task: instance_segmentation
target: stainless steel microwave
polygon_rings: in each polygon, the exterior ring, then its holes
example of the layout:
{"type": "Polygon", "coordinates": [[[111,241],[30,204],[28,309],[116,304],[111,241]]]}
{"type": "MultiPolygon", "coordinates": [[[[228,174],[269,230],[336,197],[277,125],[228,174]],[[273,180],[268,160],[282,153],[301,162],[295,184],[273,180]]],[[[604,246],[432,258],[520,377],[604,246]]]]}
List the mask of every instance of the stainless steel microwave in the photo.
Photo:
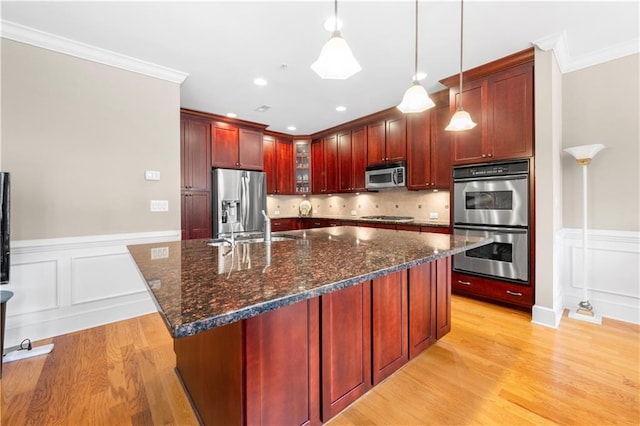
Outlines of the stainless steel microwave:
{"type": "Polygon", "coordinates": [[[396,162],[394,163],[390,163],[370,166],[366,167],[365,175],[366,189],[376,189],[400,187],[406,186],[406,162],[396,162]]]}

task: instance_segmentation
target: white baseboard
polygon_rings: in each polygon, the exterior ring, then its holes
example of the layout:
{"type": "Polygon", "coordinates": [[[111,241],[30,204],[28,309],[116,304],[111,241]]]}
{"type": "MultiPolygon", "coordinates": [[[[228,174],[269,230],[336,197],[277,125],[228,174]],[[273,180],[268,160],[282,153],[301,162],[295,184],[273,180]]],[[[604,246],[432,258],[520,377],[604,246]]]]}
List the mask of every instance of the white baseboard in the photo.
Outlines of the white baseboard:
{"type": "MultiPolygon", "coordinates": [[[[589,230],[587,247],[588,265],[588,280],[589,300],[596,312],[602,316],[640,325],[640,232],[603,230],[589,230]]],[[[583,298],[582,275],[582,229],[564,229],[562,241],[562,271],[561,275],[563,308],[574,309],[583,298]]]]}
{"type": "Polygon", "coordinates": [[[534,305],[532,309],[532,323],[552,328],[557,328],[559,325],[562,318],[563,313],[563,309],[556,311],[552,309],[536,305],[534,305]]]}
{"type": "Polygon", "coordinates": [[[2,290],[12,291],[15,296],[6,304],[5,347],[17,346],[25,337],[35,341],[142,315],[157,311],[156,307],[127,249],[128,245],[180,240],[180,231],[164,231],[160,232],[109,235],[11,242],[11,269],[10,284],[2,286],[2,290]]]}

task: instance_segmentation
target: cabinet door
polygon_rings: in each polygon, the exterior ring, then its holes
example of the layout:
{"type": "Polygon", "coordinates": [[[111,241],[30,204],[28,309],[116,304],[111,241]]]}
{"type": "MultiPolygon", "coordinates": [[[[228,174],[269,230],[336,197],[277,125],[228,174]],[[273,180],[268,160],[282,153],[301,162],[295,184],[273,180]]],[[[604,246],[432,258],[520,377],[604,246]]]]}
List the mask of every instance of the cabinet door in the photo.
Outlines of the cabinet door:
{"type": "Polygon", "coordinates": [[[401,117],[386,119],[386,140],[385,161],[390,162],[402,161],[406,160],[406,120],[404,116],[401,117]]]}
{"type": "Polygon", "coordinates": [[[371,377],[370,373],[371,363],[371,335],[370,324],[371,320],[370,303],[370,282],[366,282],[321,296],[321,302],[322,382],[322,421],[325,422],[341,411],[371,388],[371,377]]]}
{"type": "MultiPolygon", "coordinates": [[[[461,164],[488,161],[487,154],[488,149],[485,144],[486,136],[486,119],[483,114],[487,109],[487,84],[486,80],[479,80],[465,83],[463,90],[463,108],[470,114],[473,121],[477,124],[473,129],[455,132],[451,132],[452,149],[451,158],[453,164],[461,164]]],[[[450,100],[450,112],[452,116],[455,112],[460,100],[458,92],[452,89],[452,93],[455,93],[454,98],[450,100]]]]}
{"type": "Polygon", "coordinates": [[[367,165],[379,164],[385,162],[385,120],[367,125],[367,165]]]}
{"type": "Polygon", "coordinates": [[[318,194],[326,192],[326,174],[324,160],[324,144],[322,140],[314,141],[311,146],[312,185],[312,194],[318,194]]]}
{"type": "Polygon", "coordinates": [[[431,263],[435,264],[436,272],[436,338],[440,339],[450,331],[451,327],[451,256],[439,259],[431,263]]]}
{"type": "Polygon", "coordinates": [[[337,134],[336,135],[324,138],[324,153],[325,175],[326,185],[325,192],[333,193],[338,191],[338,151],[337,134]]]}
{"type": "Polygon", "coordinates": [[[434,262],[429,262],[413,267],[409,271],[409,355],[412,359],[436,341],[436,324],[435,320],[436,302],[436,268],[434,262]]]}
{"type": "Polygon", "coordinates": [[[277,194],[277,182],[278,176],[276,158],[276,142],[274,138],[270,136],[265,136],[263,139],[263,160],[264,170],[266,174],[266,188],[267,194],[277,194]]]}
{"type": "Polygon", "coordinates": [[[448,106],[434,109],[431,113],[431,142],[430,146],[431,168],[431,188],[446,189],[451,189],[452,185],[451,145],[451,132],[446,131],[445,128],[448,124],[450,117],[448,106]]]}
{"type": "Polygon", "coordinates": [[[214,167],[227,168],[238,168],[238,128],[224,123],[215,122],[211,124],[211,141],[212,145],[211,154],[212,155],[211,162],[214,167]]]}
{"type": "Polygon", "coordinates": [[[407,121],[407,173],[408,177],[407,184],[407,188],[413,190],[430,189],[431,179],[432,158],[430,153],[431,139],[431,109],[421,113],[410,115],[407,121]]]}
{"type": "Polygon", "coordinates": [[[298,425],[319,423],[319,312],[319,299],[316,298],[274,310],[246,320],[245,342],[246,350],[246,425],[298,425]]]}
{"type": "Polygon", "coordinates": [[[293,161],[294,155],[292,142],[278,139],[276,142],[276,153],[277,159],[276,163],[277,173],[277,190],[278,194],[294,194],[294,176],[293,161]]]}
{"type": "Polygon", "coordinates": [[[352,145],[351,132],[338,134],[338,157],[339,181],[338,190],[341,192],[347,192],[351,190],[352,186],[352,145]]]}
{"type": "Polygon", "coordinates": [[[372,280],[372,364],[373,368],[372,377],[373,386],[378,384],[408,361],[408,344],[406,271],[401,271],[372,280]]]}
{"type": "Polygon", "coordinates": [[[533,65],[529,63],[494,75],[489,79],[490,119],[489,140],[492,146],[491,151],[492,159],[498,160],[532,156],[533,152],[533,65]]]}
{"type": "Polygon", "coordinates": [[[367,163],[367,148],[365,127],[351,131],[351,142],[352,164],[352,183],[351,181],[352,191],[366,191],[365,182],[365,171],[367,163]]]}
{"type": "Polygon", "coordinates": [[[181,199],[182,203],[182,233],[183,239],[189,239],[212,238],[212,232],[211,199],[210,191],[191,191],[182,195],[181,199]]]}
{"type": "Polygon", "coordinates": [[[263,133],[256,131],[244,129],[239,129],[238,141],[238,169],[255,170],[261,171],[263,168],[263,155],[262,151],[263,145],[263,133]]]}
{"type": "Polygon", "coordinates": [[[181,158],[182,188],[200,190],[209,190],[211,179],[211,156],[210,152],[211,146],[209,136],[209,124],[200,120],[181,119],[181,158]]]}

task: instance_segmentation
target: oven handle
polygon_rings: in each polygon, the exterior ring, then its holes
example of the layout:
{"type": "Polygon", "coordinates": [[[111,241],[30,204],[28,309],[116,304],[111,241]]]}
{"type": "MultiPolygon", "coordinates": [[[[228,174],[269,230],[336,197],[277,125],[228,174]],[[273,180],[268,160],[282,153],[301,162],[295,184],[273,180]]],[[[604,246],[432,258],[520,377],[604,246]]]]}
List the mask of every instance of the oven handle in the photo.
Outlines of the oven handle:
{"type": "Polygon", "coordinates": [[[493,181],[516,180],[520,180],[529,178],[527,174],[510,174],[512,175],[490,176],[477,177],[463,178],[453,178],[454,183],[460,182],[481,181],[493,181]]]}
{"type": "Polygon", "coordinates": [[[477,231],[487,231],[504,232],[511,233],[524,234],[528,232],[527,228],[500,227],[478,226],[466,225],[468,226],[454,225],[454,229],[468,230],[477,231]]]}

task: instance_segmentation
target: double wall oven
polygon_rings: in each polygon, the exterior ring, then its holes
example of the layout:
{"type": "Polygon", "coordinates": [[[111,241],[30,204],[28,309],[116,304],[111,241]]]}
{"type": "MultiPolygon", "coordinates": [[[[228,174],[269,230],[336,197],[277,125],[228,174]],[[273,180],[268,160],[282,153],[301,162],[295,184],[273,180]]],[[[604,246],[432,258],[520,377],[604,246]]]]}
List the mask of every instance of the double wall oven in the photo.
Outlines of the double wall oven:
{"type": "Polygon", "coordinates": [[[455,255],[453,259],[453,269],[460,272],[474,274],[528,285],[530,273],[529,262],[529,160],[522,160],[505,163],[499,163],[454,167],[453,172],[453,229],[455,235],[492,237],[493,243],[455,255]]]}

